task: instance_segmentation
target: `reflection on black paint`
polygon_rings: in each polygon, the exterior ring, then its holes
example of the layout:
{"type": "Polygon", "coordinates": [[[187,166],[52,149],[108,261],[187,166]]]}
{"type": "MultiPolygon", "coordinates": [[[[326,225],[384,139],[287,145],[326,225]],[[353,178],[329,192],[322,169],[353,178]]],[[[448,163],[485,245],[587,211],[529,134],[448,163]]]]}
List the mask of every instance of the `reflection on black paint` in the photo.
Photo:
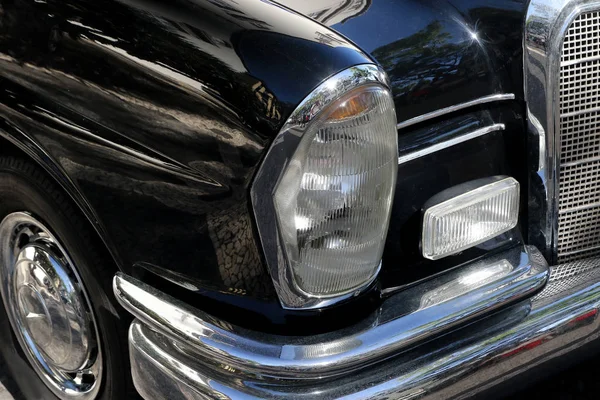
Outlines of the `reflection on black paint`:
{"type": "MultiPolygon", "coordinates": [[[[177,1],[131,0],[99,2],[88,0],[34,2],[27,0],[0,0],[0,117],[39,144],[47,154],[41,157],[62,171],[75,192],[82,193],[122,269],[130,272],[133,265],[152,265],[189,278],[199,285],[197,292],[250,312],[228,313],[228,320],[249,326],[265,319],[252,319],[268,309],[270,322],[283,326],[289,313],[281,309],[274,295],[271,280],[261,260],[248,200],[248,191],[254,172],[271,140],[296,105],[324,78],[352,65],[370,61],[342,37],[313,22],[265,1],[177,1]]],[[[215,302],[202,307],[217,316],[224,312],[215,302]]]]}
{"type": "Polygon", "coordinates": [[[398,122],[442,108],[495,93],[514,93],[518,98],[522,98],[522,27],[527,1],[487,0],[453,0],[447,1],[427,0],[377,1],[367,4],[359,0],[347,2],[329,1],[310,3],[299,0],[281,0],[285,5],[329,25],[352,40],[373,56],[386,70],[392,81],[398,122]]]}
{"type": "MultiPolygon", "coordinates": [[[[386,71],[390,79],[399,121],[495,93],[513,93],[522,100],[522,26],[527,2],[500,0],[425,0],[375,1],[361,8],[360,1],[339,2],[334,0],[315,3],[298,0],[281,0],[285,5],[322,22],[325,15],[332,27],[345,35],[371,54],[386,71]],[[361,11],[355,14],[347,12],[354,6],[361,11]]],[[[480,256],[481,250],[467,251],[458,256],[432,262],[422,258],[419,247],[421,228],[421,208],[427,199],[440,191],[462,182],[496,174],[507,174],[515,177],[526,187],[524,129],[522,112],[517,105],[492,104],[493,116],[469,113],[478,109],[462,111],[454,120],[447,116],[399,131],[400,153],[413,151],[442,141],[452,134],[467,133],[478,128],[500,122],[507,125],[506,131],[492,134],[399,166],[399,171],[391,223],[384,252],[380,283],[385,287],[404,285],[480,256]]]]}
{"type": "MultiPolygon", "coordinates": [[[[49,0],[43,3],[27,0],[0,0],[0,131],[23,132],[45,149],[41,157],[65,173],[65,183],[83,194],[123,269],[129,270],[133,264],[147,264],[188,278],[198,286],[198,291],[172,289],[176,295],[192,294],[185,300],[232,322],[267,330],[296,321],[297,333],[350,323],[373,309],[377,302],[354,303],[346,308],[330,310],[339,318],[328,318],[328,312],[320,313],[283,311],[274,297],[271,280],[263,266],[248,201],[248,189],[256,169],[275,134],[298,103],[324,79],[345,68],[372,60],[341,36],[323,26],[266,1],[198,0],[181,1],[135,0],[49,0]],[[319,324],[302,323],[318,314],[319,324]]],[[[350,38],[384,66],[391,78],[399,120],[493,93],[510,92],[522,96],[521,36],[525,2],[500,0],[412,0],[384,1],[351,0],[310,15],[350,38]]],[[[470,172],[471,158],[463,155],[398,181],[395,212],[385,253],[383,285],[406,281],[400,260],[411,261],[419,249],[403,239],[419,237],[416,213],[428,193],[488,172],[513,174],[514,161],[507,162],[501,152],[520,137],[518,112],[505,111],[494,121],[511,123],[510,140],[497,136],[474,155],[479,169],[470,172]]],[[[300,0],[284,0],[285,5],[294,9],[309,3],[300,0]]]]}
{"type": "Polygon", "coordinates": [[[373,53],[374,57],[379,61],[388,73],[395,94],[407,94],[413,97],[426,97],[437,92],[437,87],[449,75],[455,75],[459,73],[459,68],[464,57],[463,50],[459,44],[448,42],[453,36],[444,30],[442,25],[438,20],[427,25],[423,30],[412,35],[376,49],[373,53]]]}

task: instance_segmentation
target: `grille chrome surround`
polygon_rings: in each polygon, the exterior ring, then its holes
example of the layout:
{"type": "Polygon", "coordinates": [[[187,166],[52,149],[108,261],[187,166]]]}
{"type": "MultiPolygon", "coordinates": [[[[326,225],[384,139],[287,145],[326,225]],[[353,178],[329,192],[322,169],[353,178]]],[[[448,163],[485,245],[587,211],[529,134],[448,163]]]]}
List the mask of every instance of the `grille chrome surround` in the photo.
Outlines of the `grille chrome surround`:
{"type": "Polygon", "coordinates": [[[528,216],[527,227],[528,242],[539,249],[552,266],[600,256],[600,184],[594,183],[600,179],[600,100],[596,100],[600,94],[600,0],[530,0],[525,21],[524,38],[524,91],[526,103],[529,159],[528,216]]]}
{"type": "Polygon", "coordinates": [[[559,151],[557,260],[560,264],[600,255],[600,65],[600,10],[580,13],[569,25],[565,33],[560,59],[559,82],[559,101],[558,106],[559,116],[557,146],[559,151]]]}

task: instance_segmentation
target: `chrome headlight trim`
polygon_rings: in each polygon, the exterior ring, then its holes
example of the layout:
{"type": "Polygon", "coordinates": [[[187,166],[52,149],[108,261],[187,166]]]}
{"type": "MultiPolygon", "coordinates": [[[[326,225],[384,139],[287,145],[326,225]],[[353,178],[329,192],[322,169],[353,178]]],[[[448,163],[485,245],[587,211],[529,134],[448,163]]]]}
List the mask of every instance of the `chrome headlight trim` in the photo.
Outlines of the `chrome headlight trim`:
{"type": "Polygon", "coordinates": [[[256,176],[251,189],[251,200],[266,262],[281,304],[284,309],[316,309],[329,306],[357,295],[369,286],[377,276],[377,271],[370,280],[360,287],[334,297],[320,297],[309,294],[300,289],[296,283],[294,275],[286,260],[284,250],[281,244],[273,194],[286,166],[296,150],[304,134],[310,125],[329,104],[356,88],[369,84],[379,84],[390,91],[389,81],[384,71],[374,64],[363,64],[351,67],[336,74],[326,80],[310,93],[293,112],[274,140],[256,176]],[[317,103],[314,99],[321,99],[317,103]]]}

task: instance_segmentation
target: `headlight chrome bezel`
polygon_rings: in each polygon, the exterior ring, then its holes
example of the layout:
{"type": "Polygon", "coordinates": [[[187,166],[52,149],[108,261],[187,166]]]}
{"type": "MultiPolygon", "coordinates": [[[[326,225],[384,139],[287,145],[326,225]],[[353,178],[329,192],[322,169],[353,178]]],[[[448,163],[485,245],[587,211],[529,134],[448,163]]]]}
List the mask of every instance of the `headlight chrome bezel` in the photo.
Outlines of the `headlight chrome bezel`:
{"type": "Polygon", "coordinates": [[[365,64],[351,67],[336,74],[326,80],[310,93],[293,112],[274,140],[257,174],[251,189],[251,198],[266,263],[283,309],[315,309],[327,307],[354,296],[368,288],[377,276],[379,267],[371,279],[359,287],[343,294],[325,297],[313,295],[305,292],[296,284],[294,273],[286,258],[282,243],[277,219],[274,194],[287,166],[312,122],[331,104],[350,91],[366,85],[378,85],[389,91],[389,82],[384,71],[374,64],[365,64]],[[321,100],[315,103],[316,98],[321,100]]]}

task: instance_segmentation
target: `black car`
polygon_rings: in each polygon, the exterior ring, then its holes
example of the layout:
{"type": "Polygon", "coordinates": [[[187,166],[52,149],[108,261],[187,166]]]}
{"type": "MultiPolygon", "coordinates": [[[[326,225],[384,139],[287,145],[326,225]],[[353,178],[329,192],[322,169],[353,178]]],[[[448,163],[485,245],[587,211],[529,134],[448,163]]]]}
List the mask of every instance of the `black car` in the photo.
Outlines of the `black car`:
{"type": "Polygon", "coordinates": [[[0,289],[4,306],[0,312],[0,350],[8,370],[27,399],[130,399],[345,398],[406,399],[502,395],[597,348],[600,279],[600,1],[594,0],[111,0],[0,0],[0,289]]]}

